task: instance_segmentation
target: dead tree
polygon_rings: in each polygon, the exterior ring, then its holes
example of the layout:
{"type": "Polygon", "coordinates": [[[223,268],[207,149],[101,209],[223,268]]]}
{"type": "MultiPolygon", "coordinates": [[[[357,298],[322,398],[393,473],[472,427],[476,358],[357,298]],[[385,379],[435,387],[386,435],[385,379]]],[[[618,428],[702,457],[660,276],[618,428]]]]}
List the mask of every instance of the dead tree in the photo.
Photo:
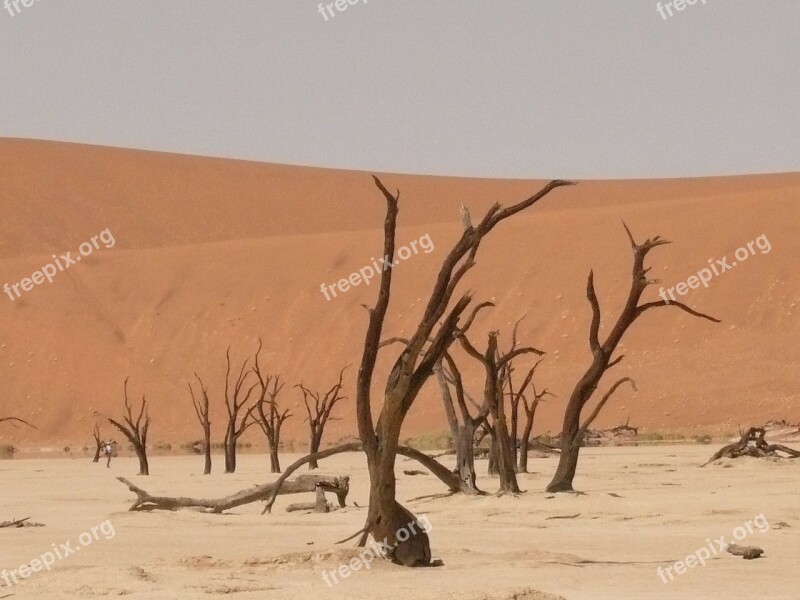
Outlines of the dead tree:
{"type": "Polygon", "coordinates": [[[516,439],[511,437],[509,430],[505,407],[504,387],[510,363],[517,356],[529,353],[540,355],[545,353],[532,347],[517,348],[515,339],[510,351],[502,355],[498,347],[498,331],[493,331],[488,334],[487,349],[482,353],[471,344],[465,335],[459,335],[459,341],[467,353],[481,363],[484,368],[485,379],[484,390],[484,403],[488,406],[492,424],[488,429],[492,439],[493,451],[500,480],[499,493],[521,493],[516,477],[516,463],[512,449],[516,444],[516,439]]]}
{"type": "Polygon", "coordinates": [[[525,421],[519,443],[519,452],[517,458],[517,472],[527,473],[528,450],[536,412],[539,403],[546,395],[553,395],[545,388],[541,392],[537,392],[533,379],[536,369],[542,361],[538,360],[528,372],[519,388],[515,389],[513,378],[513,366],[508,369],[506,380],[512,413],[512,438],[516,439],[518,428],[518,412],[521,405],[525,415],[525,421]],[[532,394],[530,400],[526,391],[530,387],[532,394]]]}
{"type": "MultiPolygon", "coordinates": [[[[331,416],[331,411],[338,402],[347,398],[341,395],[345,367],[340,372],[338,382],[329,389],[324,395],[310,390],[301,383],[296,386],[301,390],[305,407],[307,411],[310,437],[310,446],[309,453],[314,454],[319,451],[325,427],[329,420],[336,418],[331,416]],[[311,401],[313,399],[313,407],[311,401]]],[[[308,463],[310,470],[318,468],[317,460],[313,460],[308,463]]]]}
{"type": "Polygon", "coordinates": [[[103,444],[103,441],[100,436],[100,428],[99,424],[95,423],[93,431],[93,436],[95,443],[96,447],[92,462],[97,464],[99,461],[101,452],[103,444]]]}
{"type": "Polygon", "coordinates": [[[265,375],[261,369],[259,360],[262,347],[261,339],[255,357],[253,371],[257,378],[259,390],[256,405],[256,411],[255,418],[267,439],[271,473],[281,473],[279,454],[281,431],[284,421],[293,416],[287,408],[281,412],[277,402],[277,398],[285,384],[280,381],[280,376],[265,375]]]}
{"type": "MultiPolygon", "coordinates": [[[[681,302],[662,300],[638,304],[647,286],[657,282],[647,278],[648,269],[644,265],[646,256],[654,248],[669,243],[657,236],[640,244],[636,243],[628,227],[623,224],[631,245],[633,256],[632,281],[626,302],[615,324],[604,341],[600,341],[601,310],[594,286],[592,271],[588,276],[587,297],[592,309],[592,318],[589,331],[589,344],[592,355],[592,363],[575,386],[566,407],[561,436],[561,452],[557,469],[547,488],[548,492],[572,491],[582,437],[580,433],[588,424],[581,426],[580,421],[582,410],[591,398],[605,372],[620,362],[624,355],[611,358],[627,329],[643,314],[651,309],[668,306],[675,306],[691,315],[715,322],[719,320],[694,310],[681,302]]],[[[616,389],[623,380],[619,380],[611,389],[616,389]]]]}
{"type": "Polygon", "coordinates": [[[203,432],[204,466],[204,475],[210,474],[212,469],[211,446],[211,427],[209,403],[208,390],[199,376],[195,373],[199,386],[201,399],[196,398],[191,383],[187,383],[190,393],[194,410],[203,432]]]}
{"type": "Polygon", "coordinates": [[[715,453],[702,467],[723,457],[734,459],[743,456],[748,456],[756,458],[800,458],[800,451],[795,450],[786,446],[779,444],[768,444],[765,439],[766,431],[764,427],[751,427],[741,437],[738,441],[725,446],[715,453]],[[785,454],[785,457],[780,454],[785,454]]]}
{"type": "Polygon", "coordinates": [[[225,432],[224,441],[225,473],[234,473],[236,469],[237,447],[239,439],[249,427],[255,423],[253,412],[256,408],[256,403],[248,406],[252,393],[258,383],[253,383],[244,393],[244,388],[251,370],[247,370],[248,359],[243,362],[236,380],[231,385],[231,363],[229,346],[226,352],[225,403],[228,419],[225,432]]]}
{"type": "MultiPolygon", "coordinates": [[[[377,303],[369,312],[369,319],[357,384],[356,407],[358,429],[370,471],[370,498],[368,515],[359,543],[364,544],[369,534],[378,539],[387,538],[389,544],[395,546],[390,558],[407,566],[428,565],[431,560],[430,546],[427,534],[420,533],[402,542],[395,534],[415,517],[397,501],[394,468],[401,429],[406,416],[422,387],[433,373],[433,369],[453,342],[457,334],[467,331],[478,310],[488,304],[480,304],[474,308],[464,324],[459,321],[473,300],[471,294],[465,293],[450,307],[456,288],[465,275],[473,266],[481,242],[497,224],[531,206],[555,189],[570,183],[565,181],[552,181],[531,197],[508,208],[496,204],[488,210],[481,222],[474,228],[467,218],[461,237],[445,258],[429,297],[423,316],[408,344],[397,358],[385,385],[383,406],[376,422],[372,418],[371,387],[385,319],[391,294],[392,268],[382,271],[377,303]]],[[[394,260],[399,193],[393,194],[375,177],[375,182],[387,202],[383,255],[389,261],[394,260]]]]}
{"type": "Polygon", "coordinates": [[[461,373],[456,363],[447,351],[437,364],[435,371],[441,392],[446,415],[456,447],[456,470],[459,480],[461,492],[471,495],[485,494],[477,487],[474,460],[475,432],[486,420],[489,410],[488,406],[485,402],[475,416],[471,414],[466,402],[466,394],[461,373]],[[460,419],[456,412],[450,385],[454,388],[460,419]],[[443,360],[447,362],[447,373],[443,364],[443,360]]]}
{"type": "Polygon", "coordinates": [[[128,377],[124,381],[124,405],[125,411],[121,421],[102,415],[112,425],[124,435],[132,445],[139,462],[139,475],[149,475],[149,467],[147,455],[147,437],[151,421],[147,407],[146,399],[143,394],[138,416],[134,419],[132,404],[128,395],[128,377]]]}

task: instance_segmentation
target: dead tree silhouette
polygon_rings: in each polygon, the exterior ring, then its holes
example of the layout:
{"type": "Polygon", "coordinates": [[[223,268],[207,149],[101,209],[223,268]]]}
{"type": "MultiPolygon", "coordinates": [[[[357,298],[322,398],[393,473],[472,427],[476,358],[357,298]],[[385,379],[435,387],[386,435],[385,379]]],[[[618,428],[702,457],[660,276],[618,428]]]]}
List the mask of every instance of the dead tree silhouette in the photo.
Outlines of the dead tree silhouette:
{"type": "MultiPolygon", "coordinates": [[[[295,386],[301,390],[305,407],[307,411],[310,437],[310,446],[309,453],[313,454],[319,451],[325,427],[329,421],[337,418],[331,416],[331,411],[340,400],[346,399],[341,393],[343,382],[343,374],[347,367],[345,367],[340,371],[338,382],[323,394],[310,390],[301,383],[295,386]],[[313,400],[313,407],[310,401],[313,400]]],[[[318,468],[317,460],[311,460],[308,464],[310,470],[318,468]]]]}
{"type": "Polygon", "coordinates": [[[279,454],[280,440],[283,423],[293,416],[288,409],[281,412],[276,399],[284,386],[279,375],[266,375],[262,370],[260,364],[260,355],[262,348],[262,343],[259,337],[259,346],[255,355],[253,371],[257,378],[259,390],[256,402],[256,413],[255,417],[267,440],[270,459],[270,468],[272,473],[281,473],[279,454]]]}
{"type": "Polygon", "coordinates": [[[138,415],[134,419],[132,404],[128,395],[128,377],[124,381],[124,405],[125,411],[121,420],[116,420],[100,413],[96,413],[104,418],[127,438],[133,447],[139,462],[139,475],[149,475],[149,467],[147,453],[147,440],[151,419],[148,413],[146,398],[143,394],[138,415]]]}
{"type": "Polygon", "coordinates": [[[210,412],[208,390],[204,383],[197,373],[194,373],[198,383],[200,391],[200,399],[196,398],[191,383],[187,383],[190,393],[193,407],[199,423],[202,429],[203,433],[204,467],[204,475],[210,474],[212,469],[211,444],[211,429],[210,412]]]}
{"type": "Polygon", "coordinates": [[[626,302],[613,327],[604,341],[600,341],[601,310],[594,286],[593,270],[589,274],[587,284],[587,298],[593,311],[589,332],[589,345],[592,355],[591,364],[574,388],[566,407],[561,436],[561,453],[557,469],[550,483],[546,488],[548,492],[572,491],[581,443],[588,426],[611,395],[627,378],[617,381],[601,401],[588,421],[581,426],[580,421],[582,411],[591,398],[604,374],[622,360],[624,356],[611,357],[628,329],[641,315],[652,309],[669,306],[674,306],[693,316],[716,322],[719,320],[694,310],[680,302],[655,301],[639,304],[640,300],[647,287],[657,281],[646,278],[650,268],[643,265],[650,250],[670,242],[657,236],[638,245],[627,226],[623,223],[633,254],[632,281],[626,302]]]}

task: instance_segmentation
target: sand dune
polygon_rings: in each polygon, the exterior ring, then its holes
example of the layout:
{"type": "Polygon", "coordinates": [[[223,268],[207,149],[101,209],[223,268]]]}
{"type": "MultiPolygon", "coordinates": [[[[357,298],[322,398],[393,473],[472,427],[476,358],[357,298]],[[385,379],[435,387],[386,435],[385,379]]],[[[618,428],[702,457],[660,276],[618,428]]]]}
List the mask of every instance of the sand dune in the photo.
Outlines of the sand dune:
{"type": "MultiPolygon", "coordinates": [[[[237,361],[249,356],[262,336],[269,370],[314,387],[330,386],[342,366],[350,364],[345,388],[350,397],[366,322],[361,304],[374,302],[376,287],[362,285],[326,302],[319,285],[336,281],[368,264],[381,249],[382,199],[367,174],[56,143],[0,139],[0,223],[0,283],[21,281],[57,254],[77,247],[104,229],[112,231],[117,244],[100,250],[14,301],[0,294],[3,328],[0,344],[0,414],[14,414],[37,422],[39,431],[2,429],[0,440],[27,448],[89,443],[94,411],[117,412],[126,375],[135,394],[147,393],[153,416],[152,441],[181,442],[199,437],[185,384],[196,370],[207,379],[215,403],[214,436],[221,439],[224,354],[230,344],[237,361]]],[[[482,345],[487,331],[500,328],[507,344],[510,325],[524,314],[520,339],[548,352],[537,383],[558,395],[540,410],[536,430],[557,432],[565,398],[588,361],[586,276],[593,267],[605,319],[611,319],[622,301],[629,278],[630,250],[620,222],[623,218],[639,238],[661,234],[675,243],[651,254],[652,274],[671,287],[759,236],[766,235],[772,250],[754,255],[682,299],[724,321],[719,325],[695,320],[678,310],[664,309],[643,318],[624,341],[625,360],[617,372],[637,379],[639,394],[620,393],[597,422],[602,427],[630,419],[633,425],[665,429],[701,427],[724,429],[782,417],[800,421],[797,398],[800,283],[794,273],[800,248],[800,174],[686,180],[586,182],[558,191],[527,213],[504,223],[483,247],[465,286],[498,305],[475,326],[473,340],[482,345]]],[[[401,189],[400,245],[429,233],[436,249],[412,256],[397,267],[387,335],[408,334],[420,315],[437,267],[460,230],[458,206],[467,204],[475,220],[493,202],[511,203],[532,194],[542,182],[462,179],[381,174],[388,187],[401,189]]],[[[429,385],[412,411],[404,436],[446,428],[436,387],[429,385]]],[[[306,440],[299,394],[287,388],[284,400],[298,416],[287,423],[286,439],[306,440]]],[[[355,431],[347,401],[330,431],[331,440],[355,431]]],[[[470,386],[480,393],[480,371],[463,359],[470,386]]],[[[393,357],[387,349],[376,382],[387,373],[393,357]]],[[[250,441],[261,446],[260,435],[253,429],[250,441]]]]}

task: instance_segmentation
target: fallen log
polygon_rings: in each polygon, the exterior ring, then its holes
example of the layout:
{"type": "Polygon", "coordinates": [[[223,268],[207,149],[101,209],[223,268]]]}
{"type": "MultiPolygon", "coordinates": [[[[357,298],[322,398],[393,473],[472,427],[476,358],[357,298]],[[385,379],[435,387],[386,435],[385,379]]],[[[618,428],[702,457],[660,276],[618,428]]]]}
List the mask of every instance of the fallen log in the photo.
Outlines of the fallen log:
{"type": "Polygon", "coordinates": [[[332,504],[326,501],[325,494],[321,486],[317,486],[316,501],[311,503],[292,503],[286,507],[286,512],[291,512],[311,510],[316,513],[327,513],[337,509],[332,504]]]}
{"type": "MultiPolygon", "coordinates": [[[[183,497],[154,496],[122,477],[116,477],[120,482],[127,486],[130,491],[136,494],[137,498],[129,509],[130,511],[177,510],[184,508],[193,508],[216,514],[243,505],[271,498],[276,487],[275,483],[259,485],[219,499],[203,499],[183,497]]],[[[349,476],[333,476],[305,474],[285,483],[280,487],[279,494],[290,494],[314,492],[323,494],[327,491],[336,494],[340,506],[344,507],[349,488],[349,476]]]]}
{"type": "Polygon", "coordinates": [[[737,556],[742,556],[744,559],[749,560],[760,558],[765,551],[761,548],[749,546],[741,546],[732,543],[727,546],[726,551],[737,556]]]}
{"type": "Polygon", "coordinates": [[[27,517],[20,519],[15,519],[8,521],[0,522],[0,528],[12,528],[35,527],[43,527],[45,524],[30,521],[31,517],[27,517]]]}
{"type": "Polygon", "coordinates": [[[800,458],[800,451],[795,450],[786,446],[779,444],[768,444],[765,439],[766,431],[764,427],[751,427],[738,441],[724,446],[719,450],[705,463],[700,466],[705,466],[721,458],[725,457],[733,459],[743,456],[748,456],[758,458],[800,458]]]}

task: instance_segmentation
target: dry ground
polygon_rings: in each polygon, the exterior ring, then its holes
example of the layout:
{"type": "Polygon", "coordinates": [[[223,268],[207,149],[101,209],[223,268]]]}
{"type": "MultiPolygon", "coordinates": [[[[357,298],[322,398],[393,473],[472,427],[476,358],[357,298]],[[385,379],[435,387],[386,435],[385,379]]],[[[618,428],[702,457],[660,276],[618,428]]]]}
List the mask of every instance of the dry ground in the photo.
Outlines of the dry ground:
{"type": "MultiPolygon", "coordinates": [[[[264,455],[244,455],[237,474],[202,477],[200,457],[155,457],[150,478],[130,477],[136,471],[133,459],[116,459],[109,470],[84,459],[14,460],[0,462],[0,520],[29,515],[47,527],[0,530],[0,568],[14,568],[69,540],[75,545],[79,535],[109,518],[116,534],[110,539],[101,538],[55,564],[51,573],[39,572],[10,589],[0,587],[0,597],[51,599],[95,598],[121,596],[133,599],[184,599],[227,597],[239,599],[446,599],[538,599],[563,597],[569,600],[716,599],[743,597],[796,600],[800,554],[800,461],[781,463],[748,459],[698,468],[716,446],[667,446],[585,449],[576,485],[587,494],[550,496],[541,492],[554,468],[555,458],[531,460],[535,474],[521,476],[521,486],[531,491],[518,497],[449,498],[408,502],[415,513],[429,516],[434,556],[443,559],[444,567],[410,570],[380,562],[354,573],[330,590],[319,574],[349,560],[356,552],[348,545],[333,545],[362,526],[367,498],[367,477],[361,455],[341,455],[323,463],[325,473],[351,473],[353,486],[346,509],[326,515],[283,512],[286,505],[300,497],[280,498],[272,516],[260,516],[260,506],[243,507],[226,516],[191,512],[142,514],[126,512],[132,496],[113,476],[125,475],[152,492],[213,497],[267,480],[264,455]],[[727,535],[762,512],[772,527],[743,540],[766,549],[766,558],[752,562],[722,554],[665,585],[655,572],[707,544],[706,539],[727,535]],[[552,518],[581,513],[571,520],[552,518]],[[790,527],[773,527],[782,521],[790,527]]],[[[429,475],[399,478],[399,490],[402,500],[442,491],[439,481],[429,475]]],[[[486,462],[479,462],[480,484],[491,491],[496,483],[484,475],[486,462]]],[[[398,471],[416,466],[401,460],[398,471]]]]}

